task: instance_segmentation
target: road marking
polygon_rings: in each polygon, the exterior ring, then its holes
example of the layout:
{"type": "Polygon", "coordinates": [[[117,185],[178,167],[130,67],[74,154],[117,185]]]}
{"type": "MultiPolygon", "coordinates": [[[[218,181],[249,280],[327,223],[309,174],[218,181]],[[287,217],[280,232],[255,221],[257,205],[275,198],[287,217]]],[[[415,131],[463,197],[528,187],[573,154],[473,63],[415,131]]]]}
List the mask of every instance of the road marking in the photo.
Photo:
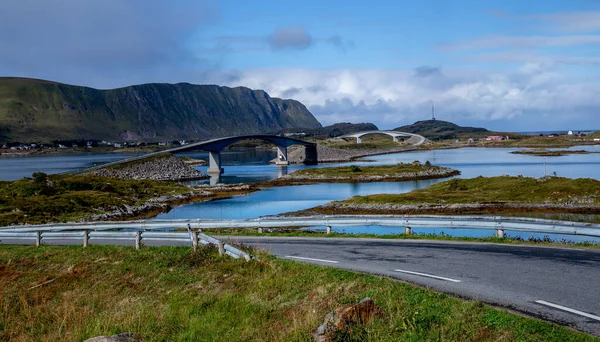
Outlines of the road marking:
{"type": "Polygon", "coordinates": [[[304,257],[292,256],[285,256],[285,258],[290,258],[302,260],[314,261],[330,263],[338,263],[338,261],[325,260],[321,259],[308,258],[304,257]]]}
{"type": "Polygon", "coordinates": [[[397,269],[394,271],[398,272],[421,276],[426,277],[432,278],[440,280],[448,281],[457,283],[462,282],[459,280],[438,276],[433,275],[429,274],[416,272],[404,270],[397,269]]]}
{"type": "Polygon", "coordinates": [[[555,308],[564,311],[568,312],[585,317],[599,321],[600,321],[600,317],[587,313],[573,309],[563,306],[556,304],[555,304],[540,300],[538,300],[534,302],[536,303],[555,308]]]}

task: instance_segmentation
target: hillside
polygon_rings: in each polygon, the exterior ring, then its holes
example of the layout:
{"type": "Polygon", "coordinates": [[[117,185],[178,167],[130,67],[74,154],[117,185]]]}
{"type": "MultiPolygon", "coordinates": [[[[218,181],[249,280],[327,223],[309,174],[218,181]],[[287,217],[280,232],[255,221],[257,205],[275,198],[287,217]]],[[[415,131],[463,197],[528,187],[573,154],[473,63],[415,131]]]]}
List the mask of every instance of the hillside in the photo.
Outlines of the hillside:
{"type": "Polygon", "coordinates": [[[320,124],[304,105],[297,101],[272,98],[263,90],[253,90],[243,87],[232,88],[213,85],[194,85],[185,83],[171,84],[146,84],[108,90],[101,90],[40,80],[17,78],[0,78],[0,141],[48,141],[60,139],[151,140],[174,139],[203,139],[234,135],[272,132],[287,128],[321,128],[320,124]]]}
{"type": "Polygon", "coordinates": [[[490,132],[486,129],[482,128],[460,126],[450,122],[438,120],[426,120],[424,121],[419,121],[411,125],[408,125],[396,128],[394,130],[403,132],[419,134],[429,139],[454,139],[463,137],[466,135],[481,135],[490,132]]]}
{"type": "Polygon", "coordinates": [[[291,129],[283,130],[282,133],[295,132],[300,132],[304,133],[308,136],[319,136],[336,137],[348,134],[357,132],[375,130],[379,130],[378,127],[371,123],[359,123],[355,124],[346,122],[342,122],[340,123],[336,123],[332,125],[323,127],[308,129],[297,130],[291,129]]]}

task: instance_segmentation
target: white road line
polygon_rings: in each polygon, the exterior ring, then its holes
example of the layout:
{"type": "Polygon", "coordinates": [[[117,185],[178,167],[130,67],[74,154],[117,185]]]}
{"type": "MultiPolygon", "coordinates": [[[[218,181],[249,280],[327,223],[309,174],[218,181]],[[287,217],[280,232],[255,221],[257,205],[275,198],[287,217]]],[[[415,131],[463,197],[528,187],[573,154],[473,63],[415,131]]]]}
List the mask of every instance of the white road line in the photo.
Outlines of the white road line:
{"type": "Polygon", "coordinates": [[[585,317],[595,320],[600,321],[600,317],[587,313],[573,309],[563,306],[556,304],[555,304],[540,300],[538,300],[534,302],[536,303],[554,308],[564,311],[568,312],[585,317]]]}
{"type": "Polygon", "coordinates": [[[394,271],[398,272],[415,275],[432,278],[440,280],[448,281],[457,283],[462,282],[459,280],[438,276],[433,275],[429,274],[416,272],[404,270],[397,269],[394,271]]]}
{"type": "Polygon", "coordinates": [[[327,260],[310,258],[294,256],[285,256],[285,258],[289,258],[303,260],[311,261],[315,261],[329,263],[338,263],[338,261],[327,260]]]}

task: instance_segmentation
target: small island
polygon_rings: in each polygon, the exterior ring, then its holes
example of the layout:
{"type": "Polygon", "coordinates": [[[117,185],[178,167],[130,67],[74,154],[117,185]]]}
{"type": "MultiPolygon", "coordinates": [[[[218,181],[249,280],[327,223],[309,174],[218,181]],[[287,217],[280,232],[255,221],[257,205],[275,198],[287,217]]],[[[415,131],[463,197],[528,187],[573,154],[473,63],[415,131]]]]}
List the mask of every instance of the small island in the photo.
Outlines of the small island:
{"type": "Polygon", "coordinates": [[[431,165],[429,162],[422,164],[419,162],[412,163],[400,163],[395,165],[373,166],[357,166],[355,165],[336,167],[314,168],[299,170],[284,176],[275,181],[276,185],[315,183],[342,183],[377,182],[390,182],[446,178],[460,175],[460,171],[445,167],[431,165]]]}
{"type": "Polygon", "coordinates": [[[383,194],[364,196],[356,196],[346,200],[333,202],[297,213],[301,215],[324,214],[386,214],[445,214],[456,215],[479,214],[530,213],[555,213],[598,214],[600,210],[600,181],[591,179],[574,179],[555,177],[532,178],[519,176],[501,176],[499,177],[480,177],[469,179],[454,179],[404,194],[383,194]]]}
{"type": "Polygon", "coordinates": [[[531,155],[545,157],[552,157],[568,155],[573,154],[588,154],[593,153],[585,150],[559,150],[537,149],[528,149],[524,150],[520,150],[509,152],[512,154],[516,154],[531,155]]]}

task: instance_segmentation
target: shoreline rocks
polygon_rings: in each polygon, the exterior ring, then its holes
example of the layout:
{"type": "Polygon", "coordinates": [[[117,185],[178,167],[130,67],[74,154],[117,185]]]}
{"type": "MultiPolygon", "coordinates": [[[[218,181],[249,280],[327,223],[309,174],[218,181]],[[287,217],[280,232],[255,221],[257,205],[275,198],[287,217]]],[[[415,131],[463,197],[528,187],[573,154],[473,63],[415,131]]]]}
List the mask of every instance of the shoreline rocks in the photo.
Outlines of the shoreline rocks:
{"type": "Polygon", "coordinates": [[[476,203],[454,204],[395,204],[391,203],[377,204],[354,204],[339,202],[331,202],[324,205],[309,209],[303,212],[329,212],[333,210],[340,214],[375,214],[379,213],[394,214],[468,214],[487,213],[503,211],[510,212],[568,213],[587,214],[594,214],[600,212],[600,206],[592,205],[554,204],[546,203],[542,204],[528,203],[476,203]]]}
{"type": "Polygon", "coordinates": [[[144,179],[174,181],[181,181],[205,179],[210,178],[206,174],[188,165],[181,159],[169,154],[163,155],[145,160],[134,161],[128,164],[105,167],[88,172],[88,174],[122,179],[132,179],[137,180],[144,179]]]}

